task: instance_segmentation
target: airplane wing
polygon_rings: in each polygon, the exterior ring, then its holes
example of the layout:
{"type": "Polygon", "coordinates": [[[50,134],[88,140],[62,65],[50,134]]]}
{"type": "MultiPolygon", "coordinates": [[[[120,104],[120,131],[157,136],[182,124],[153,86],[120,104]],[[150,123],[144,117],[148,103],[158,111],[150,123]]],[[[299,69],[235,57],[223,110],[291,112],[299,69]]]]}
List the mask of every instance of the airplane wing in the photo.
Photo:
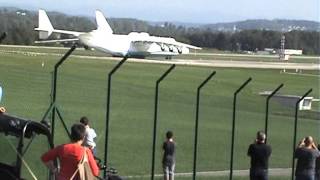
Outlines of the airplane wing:
{"type": "Polygon", "coordinates": [[[171,45],[180,47],[184,47],[192,49],[202,49],[202,48],[187,44],[179,42],[178,42],[173,38],[156,37],[151,36],[153,41],[154,42],[162,44],[160,43],[162,43],[166,45],[171,45]]]}
{"type": "Polygon", "coordinates": [[[164,56],[169,57],[181,54],[187,54],[190,52],[189,49],[200,49],[202,48],[198,47],[192,45],[179,42],[178,42],[173,38],[167,37],[163,37],[151,36],[147,33],[138,33],[134,32],[127,35],[130,37],[131,43],[131,48],[130,50],[132,54],[142,54],[146,56],[152,55],[159,56],[164,56]]]}
{"type": "Polygon", "coordinates": [[[202,49],[202,48],[195,46],[183,43],[179,42],[174,43],[172,44],[175,45],[185,47],[192,49],[194,49],[198,50],[202,49]]]}
{"type": "Polygon", "coordinates": [[[72,42],[79,41],[79,39],[77,38],[73,38],[75,39],[63,39],[51,40],[47,40],[35,41],[35,43],[48,43],[63,42],[72,42]]]}
{"type": "Polygon", "coordinates": [[[183,48],[198,49],[202,49],[202,48],[188,44],[183,43],[179,42],[178,42],[173,38],[162,37],[152,36],[148,35],[150,34],[144,33],[138,33],[133,35],[132,36],[132,42],[151,43],[156,43],[160,45],[161,47],[162,45],[169,46],[174,46],[178,48],[183,48]]]}

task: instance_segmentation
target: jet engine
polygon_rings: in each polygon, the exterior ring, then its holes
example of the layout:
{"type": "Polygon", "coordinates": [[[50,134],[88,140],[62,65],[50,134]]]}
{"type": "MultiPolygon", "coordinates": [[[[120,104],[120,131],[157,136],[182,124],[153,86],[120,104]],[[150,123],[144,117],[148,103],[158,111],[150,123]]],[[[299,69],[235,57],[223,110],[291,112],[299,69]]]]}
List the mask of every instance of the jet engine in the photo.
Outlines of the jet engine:
{"type": "Polygon", "coordinates": [[[169,46],[169,51],[172,52],[176,53],[180,51],[179,50],[178,47],[177,47],[173,45],[169,46]]]}
{"type": "Polygon", "coordinates": [[[164,44],[160,44],[160,47],[162,51],[165,51],[165,45],[164,44]]]}
{"type": "Polygon", "coordinates": [[[160,44],[161,51],[170,51],[170,49],[167,45],[163,44],[160,44]]]}

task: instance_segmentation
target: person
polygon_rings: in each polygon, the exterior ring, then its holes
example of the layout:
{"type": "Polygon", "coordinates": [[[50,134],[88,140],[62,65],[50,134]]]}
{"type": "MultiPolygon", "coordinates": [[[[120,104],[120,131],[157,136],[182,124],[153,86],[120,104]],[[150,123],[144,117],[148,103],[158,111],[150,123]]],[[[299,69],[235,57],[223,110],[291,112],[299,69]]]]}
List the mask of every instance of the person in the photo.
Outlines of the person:
{"type": "MultiPolygon", "coordinates": [[[[5,113],[6,111],[6,109],[4,107],[0,106],[0,113],[5,113]]],[[[2,88],[0,85],[0,101],[1,103],[2,96],[3,92],[2,94],[2,88]]]]}
{"type": "Polygon", "coordinates": [[[164,152],[163,153],[163,157],[162,162],[164,174],[164,180],[174,180],[175,161],[175,151],[176,145],[173,139],[173,132],[171,131],[167,131],[166,136],[166,141],[164,142],[162,147],[164,152]]]}
{"type": "MultiPolygon", "coordinates": [[[[320,180],[320,158],[319,156],[316,160],[316,169],[315,180],[320,180]]],[[[318,144],[318,149],[320,152],[320,144],[318,144]]]]}
{"type": "Polygon", "coordinates": [[[300,142],[294,153],[294,157],[298,159],[295,174],[296,180],[314,180],[315,174],[315,164],[316,160],[320,155],[320,153],[315,144],[312,137],[308,136],[303,139],[300,142]]]}
{"type": "Polygon", "coordinates": [[[1,103],[2,96],[3,92],[2,94],[2,87],[0,85],[0,101],[1,103]]]}
{"type": "Polygon", "coordinates": [[[85,146],[92,150],[93,154],[96,155],[96,144],[94,140],[97,136],[97,135],[94,129],[89,126],[89,119],[86,117],[84,116],[80,118],[80,123],[82,123],[86,128],[86,133],[83,144],[85,146]]]}
{"type": "Polygon", "coordinates": [[[268,161],[272,151],[271,146],[266,144],[266,135],[263,131],[258,131],[257,133],[255,142],[249,146],[247,154],[251,159],[250,176],[250,180],[268,180],[268,161]]]}
{"type": "MultiPolygon", "coordinates": [[[[99,176],[99,169],[94,158],[92,153],[89,149],[82,146],[83,141],[85,134],[85,127],[81,124],[74,124],[71,128],[71,142],[66,144],[61,145],[54,148],[43,154],[41,157],[42,162],[47,166],[52,173],[54,173],[58,180],[69,180],[77,170],[77,166],[84,155],[84,153],[87,153],[88,161],[91,169],[94,176],[99,176]],[[60,163],[60,171],[55,167],[54,162],[57,158],[60,163]]],[[[77,174],[75,179],[79,178],[77,174]]]]}

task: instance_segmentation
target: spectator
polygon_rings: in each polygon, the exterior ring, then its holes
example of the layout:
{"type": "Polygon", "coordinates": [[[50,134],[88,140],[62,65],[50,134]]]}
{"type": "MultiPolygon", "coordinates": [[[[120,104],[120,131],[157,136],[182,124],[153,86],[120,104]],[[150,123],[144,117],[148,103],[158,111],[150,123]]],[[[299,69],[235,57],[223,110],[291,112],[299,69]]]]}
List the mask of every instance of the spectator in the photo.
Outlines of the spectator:
{"type": "MultiPolygon", "coordinates": [[[[320,155],[316,160],[316,175],[315,180],[320,180],[320,155]]],[[[318,144],[318,149],[320,152],[320,144],[318,144]]]]}
{"type": "Polygon", "coordinates": [[[250,177],[250,180],[268,180],[268,160],[270,156],[272,151],[270,146],[265,143],[266,137],[265,133],[261,131],[259,131],[258,130],[256,139],[254,143],[249,146],[248,150],[247,155],[251,157],[250,177]]]}
{"type": "Polygon", "coordinates": [[[96,155],[96,144],[94,140],[97,136],[94,129],[89,126],[89,119],[87,117],[83,116],[84,117],[81,117],[80,121],[86,128],[86,134],[84,140],[83,145],[91,149],[94,155],[96,155]]]}
{"type": "Polygon", "coordinates": [[[85,134],[85,127],[81,124],[74,124],[71,129],[71,143],[64,144],[50,150],[44,154],[43,154],[41,158],[42,160],[50,170],[51,172],[55,174],[58,180],[69,180],[76,171],[77,170],[77,166],[80,161],[85,153],[87,153],[88,162],[92,171],[93,175],[98,176],[99,172],[99,169],[94,159],[92,152],[88,149],[83,147],[82,145],[85,134]],[[58,159],[60,163],[60,172],[54,165],[54,160],[58,159]]]}
{"type": "Polygon", "coordinates": [[[0,101],[1,103],[2,95],[2,87],[0,85],[0,101]]]}
{"type": "Polygon", "coordinates": [[[162,163],[163,165],[164,176],[164,180],[174,180],[175,161],[175,143],[173,139],[173,135],[172,131],[168,131],[166,134],[166,140],[163,144],[163,149],[164,151],[162,163]]]}
{"type": "MultiPolygon", "coordinates": [[[[0,113],[2,113],[6,112],[5,108],[0,106],[0,113]]],[[[1,103],[2,93],[2,87],[0,85],[0,101],[1,103]]]]}
{"type": "Polygon", "coordinates": [[[315,164],[316,160],[320,155],[320,153],[315,145],[312,137],[308,136],[301,141],[295,151],[294,156],[294,157],[298,159],[295,174],[296,180],[314,180],[315,174],[315,164]]]}

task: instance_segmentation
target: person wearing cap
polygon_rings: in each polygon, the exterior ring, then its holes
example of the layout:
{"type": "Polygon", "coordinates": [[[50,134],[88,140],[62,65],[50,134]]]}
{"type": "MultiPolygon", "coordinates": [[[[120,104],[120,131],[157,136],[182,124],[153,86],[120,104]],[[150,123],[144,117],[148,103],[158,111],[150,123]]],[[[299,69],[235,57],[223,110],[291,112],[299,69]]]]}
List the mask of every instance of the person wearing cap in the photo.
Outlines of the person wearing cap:
{"type": "Polygon", "coordinates": [[[315,176],[315,172],[316,160],[320,155],[320,153],[314,142],[312,137],[311,136],[307,136],[300,141],[294,153],[294,157],[298,159],[297,163],[295,173],[296,180],[314,180],[315,176]]]}
{"type": "Polygon", "coordinates": [[[270,156],[272,151],[271,146],[266,144],[266,134],[261,131],[257,131],[257,136],[254,142],[255,143],[250,144],[247,154],[251,159],[250,176],[250,180],[268,180],[268,160],[270,156]]]}

